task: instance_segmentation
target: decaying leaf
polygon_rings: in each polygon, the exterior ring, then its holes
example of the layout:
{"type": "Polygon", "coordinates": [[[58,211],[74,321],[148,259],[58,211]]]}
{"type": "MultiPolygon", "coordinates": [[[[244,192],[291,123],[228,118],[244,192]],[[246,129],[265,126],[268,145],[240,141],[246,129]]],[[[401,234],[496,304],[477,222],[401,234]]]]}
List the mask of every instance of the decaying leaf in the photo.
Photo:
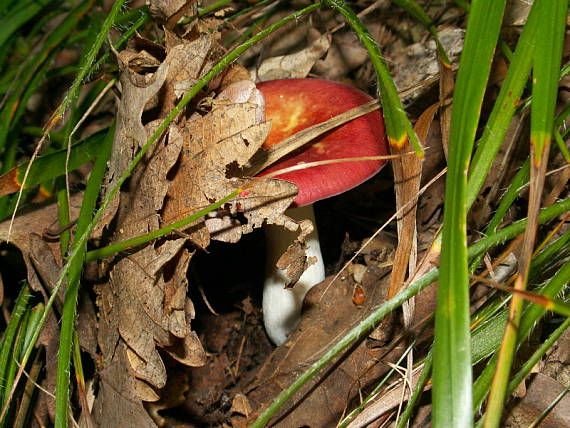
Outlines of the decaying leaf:
{"type": "MultiPolygon", "coordinates": [[[[107,214],[104,224],[108,229],[111,243],[123,241],[167,225],[211,204],[238,189],[245,189],[240,196],[206,220],[194,223],[178,233],[119,256],[102,266],[108,271],[108,283],[97,287],[100,314],[98,340],[102,355],[100,360],[101,392],[95,402],[95,418],[103,426],[117,426],[120,420],[141,408],[140,401],[157,401],[160,396],[159,391],[166,385],[167,373],[158,347],[186,366],[199,366],[205,363],[206,355],[190,323],[195,316],[193,303],[187,298],[188,283],[186,273],[193,253],[191,248],[206,248],[212,238],[236,242],[240,237],[265,223],[281,225],[291,230],[301,229],[296,244],[301,251],[290,260],[292,280],[300,275],[306,264],[303,250],[304,238],[313,226],[309,223],[297,223],[283,214],[298,192],[294,184],[279,180],[238,178],[254,153],[259,150],[272,124],[263,121],[263,98],[251,81],[240,81],[229,84],[216,98],[205,97],[198,103],[200,111],[181,116],[170,125],[166,133],[145,155],[123,187],[121,194],[107,214]],[[234,217],[238,212],[246,219],[241,223],[234,217]],[[124,404],[126,410],[122,417],[118,413],[124,404]],[[114,420],[107,417],[112,412],[114,420]]],[[[142,76],[129,66],[138,52],[121,53],[119,57],[132,59],[120,62],[122,69],[122,97],[118,111],[118,127],[106,185],[112,186],[138,150],[181,96],[211,67],[211,60],[219,49],[209,33],[187,39],[167,32],[164,59],[151,74],[149,67],[142,76]],[[150,107],[159,117],[143,126],[142,113],[150,107]]],[[[138,422],[144,426],[151,420],[143,419],[138,422]]]]}
{"type": "Polygon", "coordinates": [[[259,81],[265,81],[275,79],[292,78],[305,77],[309,72],[315,63],[326,53],[330,46],[331,37],[328,33],[317,38],[306,48],[296,53],[269,58],[262,63],[255,73],[259,81]]]}
{"type": "MultiPolygon", "coordinates": [[[[353,70],[365,63],[368,58],[368,51],[359,43],[357,35],[352,31],[346,30],[335,34],[331,45],[324,58],[316,62],[313,71],[325,78],[333,80],[338,80],[353,70]]],[[[377,34],[379,31],[380,24],[368,22],[366,25],[371,34],[377,34]]]]}
{"type": "Polygon", "coordinates": [[[284,286],[291,289],[300,278],[303,272],[311,265],[317,262],[316,257],[305,258],[305,254],[306,250],[305,245],[305,239],[315,228],[309,220],[302,220],[299,224],[301,232],[298,238],[288,247],[286,251],[278,260],[276,264],[277,268],[285,271],[286,275],[289,280],[284,286]]]}

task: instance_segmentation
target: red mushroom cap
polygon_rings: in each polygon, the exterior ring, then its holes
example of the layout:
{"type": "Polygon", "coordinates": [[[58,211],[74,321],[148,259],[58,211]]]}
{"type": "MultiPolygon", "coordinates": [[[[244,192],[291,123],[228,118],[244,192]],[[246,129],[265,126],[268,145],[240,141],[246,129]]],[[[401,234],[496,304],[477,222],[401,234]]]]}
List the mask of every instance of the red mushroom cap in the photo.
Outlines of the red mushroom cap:
{"type": "MultiPolygon", "coordinates": [[[[357,89],[346,85],[330,81],[317,79],[282,79],[257,84],[258,89],[264,94],[266,120],[272,120],[272,128],[263,147],[268,147],[303,129],[324,121],[353,108],[371,101],[371,97],[357,89]]],[[[309,146],[305,146],[263,171],[260,175],[299,164],[325,160],[355,157],[387,155],[389,150],[385,134],[383,118],[379,111],[374,111],[351,121],[325,134],[317,139],[309,146]]],[[[317,166],[285,173],[276,177],[296,184],[300,191],[294,201],[294,206],[303,206],[344,192],[360,184],[378,172],[386,162],[385,160],[342,162],[317,166]]]]}

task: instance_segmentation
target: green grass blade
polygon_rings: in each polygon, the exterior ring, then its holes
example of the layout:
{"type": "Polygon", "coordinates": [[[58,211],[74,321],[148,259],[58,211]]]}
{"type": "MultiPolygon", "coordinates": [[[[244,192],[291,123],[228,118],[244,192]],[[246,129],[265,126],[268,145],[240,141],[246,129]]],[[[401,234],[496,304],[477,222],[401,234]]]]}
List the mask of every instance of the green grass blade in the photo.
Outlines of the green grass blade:
{"type": "Polygon", "coordinates": [[[469,293],[466,236],[467,196],[467,172],[483,99],[503,16],[505,1],[477,0],[471,5],[463,53],[461,59],[454,96],[451,124],[442,236],[442,249],[440,263],[440,280],[437,295],[434,350],[433,385],[433,427],[464,427],[472,425],[472,385],[470,340],[469,293]]]}
{"type": "Polygon", "coordinates": [[[535,45],[535,37],[538,24],[538,16],[534,7],[530,13],[526,24],[519,39],[506,76],[487,122],[482,136],[478,143],[476,152],[473,157],[469,174],[468,197],[468,206],[472,205],[480,191],[496,156],[502,144],[516,110],[519,106],[519,101],[530,75],[535,45]]]}
{"type": "Polygon", "coordinates": [[[375,69],[379,88],[379,98],[382,104],[386,128],[387,135],[391,146],[401,149],[409,138],[418,156],[423,157],[424,153],[410,122],[401,103],[398,92],[377,44],[372,37],[368,30],[350,7],[342,0],[327,0],[326,5],[341,13],[347,22],[354,30],[363,46],[368,50],[371,61],[375,69]]]}
{"type": "MultiPolygon", "coordinates": [[[[77,300],[86,247],[85,242],[79,254],[71,263],[68,276],[69,280],[65,298],[61,325],[56,384],[56,426],[66,426],[67,422],[68,397],[69,393],[70,359],[73,341],[73,335],[77,300]]],[[[85,192],[75,232],[76,236],[81,236],[85,231],[91,221],[105,174],[107,162],[110,157],[115,130],[114,124],[107,132],[99,149],[97,159],[92,169],[85,192]]]]}
{"type": "Polygon", "coordinates": [[[243,189],[239,189],[203,209],[167,226],[139,236],[104,247],[94,250],[89,251],[86,256],[86,261],[93,261],[114,255],[120,252],[143,245],[158,238],[165,236],[177,230],[183,229],[202,218],[207,214],[212,211],[219,208],[240,194],[243,189]]]}
{"type": "Polygon", "coordinates": [[[52,121],[57,121],[61,119],[66,111],[75,101],[86,78],[91,71],[91,67],[94,63],[98,52],[105,41],[110,30],[115,23],[124,4],[125,0],[116,0],[107,15],[101,27],[98,32],[97,36],[82,58],[78,74],[74,80],[65,98],[53,116],[52,121]]]}
{"type": "Polygon", "coordinates": [[[566,119],[570,116],[570,105],[569,103],[557,117],[555,121],[555,125],[553,131],[555,140],[559,149],[563,155],[567,163],[570,163],[570,152],[565,144],[564,137],[570,132],[568,128],[565,128],[566,119]],[[563,129],[565,135],[561,134],[561,129],[563,129]]]}
{"type": "Polygon", "coordinates": [[[552,311],[553,312],[557,313],[566,317],[570,317],[570,304],[557,299],[551,299],[548,304],[546,308],[552,311]]]}
{"type": "Polygon", "coordinates": [[[21,76],[13,87],[13,91],[7,100],[0,113],[0,153],[3,152],[9,130],[17,123],[13,118],[18,108],[22,103],[21,98],[29,83],[34,77],[36,73],[61,45],[62,42],[68,37],[70,33],[76,29],[79,21],[91,8],[95,0],[90,0],[81,3],[67,15],[65,19],[46,37],[43,47],[36,55],[31,55],[23,66],[20,74],[21,76]]]}
{"type": "Polygon", "coordinates": [[[531,143],[534,147],[535,157],[535,164],[540,163],[544,152],[551,139],[551,135],[554,123],[554,115],[560,71],[563,44],[568,4],[567,0],[536,1],[536,4],[540,14],[541,24],[536,39],[536,48],[534,58],[533,89],[533,95],[531,121],[531,143]]]}
{"type": "MultiPolygon", "coordinates": [[[[139,15],[138,17],[132,24],[113,44],[113,48],[117,50],[121,49],[130,37],[140,28],[150,20],[150,16],[146,8],[140,8],[136,11],[139,15]]],[[[107,62],[110,52],[106,52],[90,67],[88,75],[99,69],[103,63],[107,62]]]]}
{"type": "MultiPolygon", "coordinates": [[[[27,323],[24,337],[22,349],[26,349],[30,345],[32,338],[31,333],[36,329],[42,314],[44,307],[43,303],[39,303],[34,306],[30,312],[30,316],[27,323]]],[[[22,354],[18,355],[18,359],[20,359],[24,356],[22,354]]]]}
{"type": "MultiPolygon", "coordinates": [[[[34,162],[29,171],[26,187],[27,188],[46,182],[64,174],[65,168],[66,149],[64,148],[43,156],[39,156],[34,162]]],[[[91,160],[96,158],[98,154],[104,139],[106,131],[101,131],[79,142],[72,146],[69,165],[69,170],[73,170],[91,160]]],[[[16,192],[20,190],[23,177],[25,171],[28,166],[27,161],[20,164],[2,176],[0,178],[0,196],[4,196],[8,194],[16,192]]]]}
{"type": "Polygon", "coordinates": [[[52,0],[32,0],[34,1],[23,2],[13,9],[8,13],[0,18],[0,46],[4,45],[7,39],[22,26],[35,17],[47,4],[51,3],[52,0]]]}
{"type": "Polygon", "coordinates": [[[12,386],[15,385],[15,378],[20,362],[20,355],[25,337],[26,330],[30,316],[30,311],[26,311],[23,315],[10,351],[10,358],[8,361],[5,382],[4,396],[3,399],[5,405],[10,406],[10,411],[5,414],[2,419],[1,428],[8,428],[11,426],[10,421],[13,412],[16,407],[16,401],[12,395],[12,400],[9,400],[12,393],[12,386]]]}
{"type": "Polygon", "coordinates": [[[566,257],[570,256],[570,230],[568,230],[558,238],[556,240],[552,241],[537,255],[533,259],[529,275],[529,281],[540,281],[539,273],[545,271],[551,271],[557,267],[566,257]]]}
{"type": "Polygon", "coordinates": [[[57,52],[54,50],[47,56],[46,60],[35,70],[29,81],[22,82],[20,79],[15,85],[23,85],[15,89],[13,93],[8,96],[5,107],[0,111],[0,126],[6,126],[0,130],[0,153],[3,157],[0,172],[4,173],[14,165],[16,152],[19,142],[18,136],[20,129],[16,124],[19,124],[22,117],[25,114],[26,104],[44,81],[46,73],[49,69],[51,61],[57,52]]]}
{"type": "Polygon", "coordinates": [[[17,298],[14,305],[9,322],[3,336],[0,348],[0,408],[2,407],[8,394],[7,389],[7,370],[9,361],[12,356],[12,351],[16,334],[23,316],[28,308],[28,303],[31,296],[29,288],[27,285],[23,285],[17,298]]]}
{"type": "MultiPolygon", "coordinates": [[[[489,222],[485,230],[485,234],[491,233],[497,230],[498,227],[508,212],[514,202],[518,197],[522,190],[524,185],[528,183],[530,172],[530,159],[527,159],[512,180],[502,198],[493,216],[489,222]]],[[[480,263],[483,255],[480,256],[471,261],[471,271],[474,271],[480,263]]]]}

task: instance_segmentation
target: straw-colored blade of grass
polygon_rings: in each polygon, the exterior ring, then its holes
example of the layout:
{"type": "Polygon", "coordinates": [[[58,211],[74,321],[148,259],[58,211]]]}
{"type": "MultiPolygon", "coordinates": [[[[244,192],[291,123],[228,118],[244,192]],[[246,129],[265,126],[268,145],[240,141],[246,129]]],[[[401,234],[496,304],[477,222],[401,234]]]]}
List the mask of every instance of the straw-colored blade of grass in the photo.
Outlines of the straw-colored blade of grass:
{"type": "MultiPolygon", "coordinates": [[[[536,35],[536,46],[533,58],[533,96],[531,110],[531,171],[530,192],[528,210],[529,224],[525,234],[519,265],[519,272],[514,284],[515,290],[524,291],[526,287],[537,227],[536,216],[539,210],[554,121],[554,113],[560,71],[562,48],[564,38],[568,0],[537,0],[533,5],[539,18],[539,24],[536,35]]],[[[499,353],[499,359],[490,394],[483,426],[491,428],[499,426],[506,397],[506,392],[515,351],[519,325],[521,321],[521,310],[524,298],[519,294],[514,294],[511,303],[509,318],[499,353]]]]}

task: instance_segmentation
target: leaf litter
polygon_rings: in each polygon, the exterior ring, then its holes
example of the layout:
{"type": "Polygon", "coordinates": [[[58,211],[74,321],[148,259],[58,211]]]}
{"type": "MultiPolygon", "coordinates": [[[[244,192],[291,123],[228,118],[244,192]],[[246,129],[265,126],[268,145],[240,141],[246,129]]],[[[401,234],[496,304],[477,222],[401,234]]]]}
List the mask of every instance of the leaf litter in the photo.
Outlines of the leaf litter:
{"type": "MultiPolygon", "coordinates": [[[[277,179],[239,179],[268,133],[271,125],[263,120],[263,100],[251,79],[252,71],[235,64],[171,124],[163,136],[145,155],[106,212],[94,235],[101,244],[111,244],[147,233],[174,222],[242,187],[246,189],[240,196],[203,220],[152,243],[101,262],[97,276],[105,281],[95,285],[98,312],[96,356],[92,342],[81,344],[95,358],[99,384],[91,412],[98,426],[153,426],[166,423],[158,412],[185,403],[195,414],[216,405],[218,412],[207,419],[211,424],[233,413],[236,418],[227,422],[240,426],[258,412],[275,394],[273,379],[287,380],[322,351],[324,346],[385,298],[385,288],[376,286],[378,280],[386,280],[391,250],[373,250],[361,261],[366,268],[358,283],[348,278],[331,294],[317,300],[317,289],[307,297],[312,310],[304,318],[293,349],[279,347],[258,373],[250,365],[271,351],[259,322],[259,311],[247,299],[243,301],[242,338],[235,353],[235,321],[226,337],[198,336],[194,326],[197,302],[188,298],[188,267],[195,254],[206,252],[212,241],[235,242],[265,224],[276,224],[299,233],[278,266],[287,271],[292,286],[310,261],[304,258],[304,238],[314,226],[307,222],[296,223],[283,214],[297,193],[294,185],[277,179]],[[366,300],[356,309],[352,297],[357,287],[366,300]],[[228,391],[232,398],[226,410],[218,406],[228,391]],[[193,368],[189,373],[173,367],[175,362],[193,368]],[[231,366],[233,388],[228,387],[227,366],[231,366]],[[192,397],[201,409],[189,404],[192,397]],[[207,349],[216,349],[214,357],[207,349]]],[[[164,47],[137,35],[130,40],[128,48],[118,54],[121,93],[116,114],[117,128],[103,193],[112,188],[130,161],[182,95],[223,56],[215,21],[201,20],[181,35],[164,28],[164,47]]],[[[362,344],[333,377],[297,412],[296,420],[307,420],[316,407],[324,406],[340,382],[347,386],[331,410],[321,415],[326,426],[346,404],[344,398],[353,394],[363,376],[373,380],[385,371],[385,366],[367,364],[387,351],[362,344]]],[[[261,64],[256,73],[264,78],[305,77],[331,47],[331,36],[309,27],[309,36],[296,35],[308,45],[290,55],[292,38],[273,38],[276,54],[261,64]]],[[[225,318],[211,323],[215,334],[225,318]]],[[[361,64],[361,60],[351,61],[351,68],[361,64]]],[[[176,8],[164,13],[163,22],[176,8]]]]}
{"type": "MultiPolygon", "coordinates": [[[[247,193],[233,202],[219,215],[132,252],[106,261],[103,267],[109,281],[96,287],[99,310],[99,333],[101,390],[94,404],[95,419],[102,426],[114,426],[126,417],[124,409],[143,408],[139,400],[152,403],[160,398],[159,391],[166,386],[167,372],[160,349],[183,365],[196,367],[206,364],[206,354],[192,326],[195,315],[194,303],[187,297],[188,283],[186,273],[194,251],[207,248],[212,238],[236,242],[240,236],[266,223],[280,225],[294,230],[300,226],[282,214],[296,195],[296,187],[290,183],[272,179],[259,179],[247,187],[247,193]],[[239,210],[246,220],[242,223],[231,219],[239,210]]],[[[178,118],[138,165],[116,201],[105,215],[109,243],[116,243],[157,229],[178,220],[244,186],[248,181],[238,178],[228,178],[228,171],[240,171],[260,148],[270,128],[270,123],[263,121],[263,102],[252,81],[230,82],[216,97],[204,97],[200,103],[200,111],[178,118]]],[[[168,112],[177,100],[211,67],[219,49],[213,37],[205,32],[188,38],[175,36],[166,30],[166,44],[163,60],[158,64],[148,60],[148,52],[129,51],[120,53],[122,95],[117,115],[118,126],[106,186],[112,186],[117,177],[160,122],[160,116],[143,126],[142,119],[150,104],[157,111],[168,112]],[[128,64],[150,63],[152,72],[141,74],[128,64]],[[154,106],[159,97],[165,105],[154,106]]],[[[303,240],[307,233],[302,225],[296,244],[300,250],[289,264],[298,266],[297,259],[304,259],[303,240]]],[[[304,261],[290,273],[294,280],[302,273],[304,261]]]]}
{"type": "MultiPolygon", "coordinates": [[[[244,427],[331,344],[387,296],[396,245],[389,233],[361,241],[352,235],[344,240],[348,249],[367,245],[330,288],[330,278],[309,293],[300,327],[287,344],[273,351],[260,324],[260,312],[255,293],[235,299],[233,310],[210,315],[195,290],[203,284],[188,272],[190,263],[220,249],[212,241],[243,244],[255,229],[267,222],[298,231],[298,237],[281,261],[293,284],[309,261],[303,258],[303,238],[311,226],[294,222],[283,214],[296,194],[294,186],[278,180],[246,180],[242,176],[271,126],[263,121],[263,102],[250,78],[303,77],[310,73],[334,79],[349,79],[366,90],[373,78],[365,53],[351,32],[328,12],[286,29],[245,54],[242,66],[234,63],[187,107],[145,157],[111,205],[93,238],[103,244],[115,243],[160,228],[192,213],[238,189],[245,189],[240,196],[204,219],[161,239],[103,261],[89,280],[96,283],[98,318],[95,322],[93,304],[83,295],[78,324],[82,348],[92,356],[97,370],[93,415],[98,426],[172,426],[164,410],[181,407],[200,425],[244,427]]],[[[115,142],[103,194],[110,189],[148,137],[185,92],[225,54],[220,44],[229,33],[219,33],[220,20],[198,19],[181,33],[173,33],[174,23],[196,5],[181,1],[151,2],[156,21],[164,24],[164,46],[136,35],[118,57],[121,73],[115,142]]],[[[276,419],[279,426],[332,426],[404,352],[398,341],[383,347],[374,334],[338,360],[335,366],[301,390],[276,419]]],[[[434,101],[431,89],[438,79],[435,44],[425,42],[421,33],[398,13],[386,14],[389,26],[372,13],[362,18],[383,47],[396,79],[407,103],[434,101]]],[[[57,216],[54,205],[16,217],[13,242],[22,252],[31,285],[46,297],[61,267],[59,244],[39,238],[57,216]]],[[[348,213],[375,211],[374,222],[388,218],[393,206],[386,207],[386,173],[379,179],[360,187],[361,196],[349,196],[321,204],[341,216],[324,215],[322,243],[336,242],[329,236],[341,228],[339,218],[348,213]]],[[[441,178],[419,197],[417,216],[418,261],[416,274],[438,258],[429,249],[441,220],[443,185],[441,178]]],[[[445,115],[435,120],[431,114],[423,140],[428,152],[421,176],[422,185],[440,172],[444,163],[445,115]]],[[[359,420],[379,423],[405,393],[401,384],[378,401],[359,420]]],[[[434,305],[434,286],[416,296],[416,309],[410,329],[416,334],[434,305]]],[[[493,187],[486,201],[479,201],[479,222],[485,222],[494,208],[490,205],[505,178],[507,168],[496,168],[487,185],[493,187]]],[[[463,29],[449,26],[439,33],[453,60],[461,50],[463,29]]],[[[55,315],[40,340],[51,362],[56,360],[58,329],[55,315]]],[[[234,282],[239,283],[238,269],[252,282],[250,271],[259,264],[249,252],[236,267],[227,268],[234,282]]],[[[53,401],[44,393],[36,414],[53,419],[53,401]]],[[[564,193],[565,180],[552,177],[551,200],[564,193]]],[[[48,364],[44,387],[52,392],[55,384],[55,364],[48,364]]],[[[402,166],[398,174],[401,182],[411,170],[417,189],[418,165],[402,166]]],[[[221,302],[208,282],[203,291],[216,310],[221,302]]],[[[340,254],[330,271],[336,273],[349,254],[340,254]]],[[[391,281],[402,284],[405,266],[391,281]]],[[[454,23],[457,17],[450,8],[446,20],[454,23]]],[[[0,237],[8,229],[0,224],[0,237]]],[[[253,14],[241,17],[247,23],[253,14]]],[[[55,305],[60,312],[61,298],[55,305]]],[[[414,235],[407,225],[408,237],[414,235]]]]}

